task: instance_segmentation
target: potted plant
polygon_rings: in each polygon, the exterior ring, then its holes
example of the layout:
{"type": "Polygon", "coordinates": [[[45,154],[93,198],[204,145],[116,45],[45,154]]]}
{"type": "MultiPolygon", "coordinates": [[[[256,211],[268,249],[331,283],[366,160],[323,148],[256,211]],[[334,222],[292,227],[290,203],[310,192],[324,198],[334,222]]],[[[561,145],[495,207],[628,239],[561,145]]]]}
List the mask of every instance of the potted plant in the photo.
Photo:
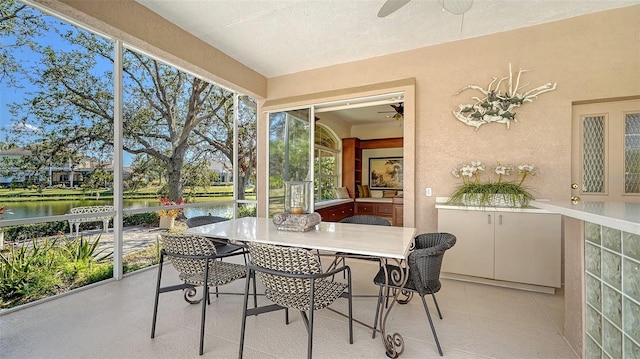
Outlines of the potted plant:
{"type": "MultiPolygon", "coordinates": [[[[178,208],[171,208],[173,209],[161,210],[155,212],[160,216],[159,229],[172,229],[175,223],[175,218],[179,216],[182,212],[182,209],[178,208]]],[[[169,206],[180,205],[184,203],[182,197],[178,203],[177,203],[168,199],[167,197],[159,199],[159,203],[164,206],[169,206]]]]}
{"type": "Polygon", "coordinates": [[[497,207],[526,207],[531,199],[535,199],[522,184],[528,176],[532,176],[536,174],[535,166],[531,164],[525,164],[517,166],[517,172],[520,176],[519,181],[503,181],[504,177],[509,176],[513,170],[512,165],[502,165],[498,163],[495,168],[495,173],[498,177],[496,181],[481,182],[479,173],[487,168],[480,162],[471,162],[471,164],[466,164],[459,168],[452,170],[452,174],[458,178],[462,178],[463,184],[456,189],[450,196],[448,203],[451,203],[482,207],[486,206],[497,207]]]}

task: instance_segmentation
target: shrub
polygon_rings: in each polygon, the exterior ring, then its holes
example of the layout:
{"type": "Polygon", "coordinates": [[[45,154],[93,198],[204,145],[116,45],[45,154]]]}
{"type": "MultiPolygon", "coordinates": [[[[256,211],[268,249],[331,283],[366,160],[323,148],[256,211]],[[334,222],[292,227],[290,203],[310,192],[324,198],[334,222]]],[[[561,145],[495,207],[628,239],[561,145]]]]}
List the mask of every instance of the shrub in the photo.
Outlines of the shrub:
{"type": "Polygon", "coordinates": [[[20,247],[12,248],[6,256],[0,253],[0,307],[4,307],[18,300],[22,301],[42,291],[49,291],[52,282],[54,285],[56,281],[54,269],[56,262],[55,254],[52,250],[55,246],[56,241],[46,241],[39,243],[34,240],[29,246],[26,241],[20,247]]]}
{"type": "Polygon", "coordinates": [[[67,232],[69,229],[68,222],[64,221],[59,221],[55,222],[48,222],[44,223],[28,224],[16,226],[4,227],[5,237],[6,241],[23,241],[41,237],[57,235],[58,234],[67,232]]]}
{"type": "Polygon", "coordinates": [[[146,224],[149,225],[153,225],[157,224],[159,220],[159,216],[154,212],[147,213],[129,214],[123,216],[123,224],[125,227],[128,226],[142,225],[146,224]]]}

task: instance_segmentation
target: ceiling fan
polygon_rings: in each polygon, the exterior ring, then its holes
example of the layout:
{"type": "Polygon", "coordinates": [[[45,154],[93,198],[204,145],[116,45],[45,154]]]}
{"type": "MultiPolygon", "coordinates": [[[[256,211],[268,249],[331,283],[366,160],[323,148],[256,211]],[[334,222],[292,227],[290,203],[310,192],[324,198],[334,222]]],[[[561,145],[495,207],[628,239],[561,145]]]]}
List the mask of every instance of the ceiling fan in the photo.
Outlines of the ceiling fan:
{"type": "Polygon", "coordinates": [[[396,105],[392,104],[389,105],[396,111],[382,111],[377,113],[394,113],[393,115],[389,115],[385,117],[387,118],[392,118],[396,120],[399,120],[403,119],[404,111],[404,103],[400,103],[396,105]]]}
{"type": "MultiPolygon", "coordinates": [[[[445,10],[453,14],[457,15],[461,15],[470,9],[473,3],[473,0],[437,0],[443,8],[445,10]]],[[[387,0],[383,5],[376,16],[381,17],[379,18],[385,17],[393,13],[401,8],[412,0],[387,0]]]]}

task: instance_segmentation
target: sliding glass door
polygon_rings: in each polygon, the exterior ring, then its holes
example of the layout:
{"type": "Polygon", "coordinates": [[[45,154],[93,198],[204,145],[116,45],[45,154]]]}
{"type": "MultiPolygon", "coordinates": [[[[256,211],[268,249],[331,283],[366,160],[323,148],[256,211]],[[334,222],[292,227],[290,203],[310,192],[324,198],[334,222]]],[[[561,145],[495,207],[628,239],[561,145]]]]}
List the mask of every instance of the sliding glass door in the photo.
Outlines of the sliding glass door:
{"type": "MultiPolygon", "coordinates": [[[[314,128],[312,118],[312,110],[308,108],[270,113],[269,118],[269,183],[268,212],[270,218],[274,214],[284,211],[284,183],[288,181],[313,181],[313,144],[314,128]]],[[[309,201],[313,209],[313,194],[311,190],[309,201]]]]}

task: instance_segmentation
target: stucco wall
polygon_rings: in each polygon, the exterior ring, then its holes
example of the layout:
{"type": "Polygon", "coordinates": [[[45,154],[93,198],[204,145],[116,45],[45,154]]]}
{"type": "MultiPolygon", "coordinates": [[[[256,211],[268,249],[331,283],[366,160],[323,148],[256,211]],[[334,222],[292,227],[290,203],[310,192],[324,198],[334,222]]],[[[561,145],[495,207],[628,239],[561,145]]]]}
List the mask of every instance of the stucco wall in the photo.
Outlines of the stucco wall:
{"type": "Polygon", "coordinates": [[[496,161],[510,164],[533,163],[539,168],[539,175],[527,182],[537,197],[557,200],[570,198],[571,166],[571,104],[576,101],[640,95],[640,26],[637,21],[640,16],[640,6],[626,8],[598,13],[508,32],[409,51],[392,55],[269,79],[268,98],[275,99],[372,84],[406,78],[415,78],[416,85],[415,112],[415,177],[416,185],[415,222],[419,232],[435,231],[437,227],[437,213],[434,207],[436,196],[447,196],[459,182],[449,172],[461,163],[478,160],[492,166],[496,161]],[[516,73],[520,69],[531,70],[522,75],[521,83],[532,82],[525,90],[550,82],[557,82],[557,90],[544,94],[517,110],[517,122],[508,129],[502,124],[483,125],[478,131],[456,120],[451,113],[460,104],[473,102],[470,98],[481,94],[470,89],[455,97],[454,92],[471,83],[485,88],[492,78],[507,76],[509,62],[516,73]],[[424,197],[424,187],[433,187],[433,197],[424,197]]]}

